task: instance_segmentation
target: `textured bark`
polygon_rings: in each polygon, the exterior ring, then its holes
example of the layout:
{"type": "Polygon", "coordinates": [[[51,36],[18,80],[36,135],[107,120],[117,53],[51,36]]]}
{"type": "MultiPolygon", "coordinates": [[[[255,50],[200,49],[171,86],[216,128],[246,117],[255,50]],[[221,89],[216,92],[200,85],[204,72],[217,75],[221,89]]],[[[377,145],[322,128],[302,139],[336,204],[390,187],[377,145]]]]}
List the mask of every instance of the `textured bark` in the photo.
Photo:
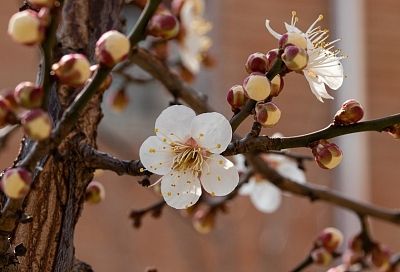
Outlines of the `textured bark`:
{"type": "MultiPolygon", "coordinates": [[[[41,163],[43,170],[38,173],[31,191],[24,203],[24,211],[33,217],[33,223],[18,225],[12,239],[13,244],[23,243],[27,249],[26,255],[19,258],[20,264],[17,271],[92,271],[90,266],[75,262],[73,241],[74,235],[74,229],[80,215],[83,205],[85,188],[93,176],[92,170],[85,168],[84,160],[79,153],[79,145],[84,144],[96,145],[96,133],[98,124],[102,117],[100,106],[102,95],[98,93],[85,108],[79,121],[60,147],[46,158],[42,159],[41,163]]],[[[62,19],[58,34],[58,45],[54,56],[60,56],[69,52],[82,52],[93,60],[95,42],[102,33],[110,29],[115,29],[119,27],[119,16],[123,2],[122,0],[66,0],[64,6],[62,19]]],[[[54,85],[52,91],[49,110],[54,120],[58,119],[62,111],[71,101],[74,95],[71,91],[54,85]]],[[[30,143],[26,142],[23,146],[19,158],[23,157],[29,150],[30,143]]]]}

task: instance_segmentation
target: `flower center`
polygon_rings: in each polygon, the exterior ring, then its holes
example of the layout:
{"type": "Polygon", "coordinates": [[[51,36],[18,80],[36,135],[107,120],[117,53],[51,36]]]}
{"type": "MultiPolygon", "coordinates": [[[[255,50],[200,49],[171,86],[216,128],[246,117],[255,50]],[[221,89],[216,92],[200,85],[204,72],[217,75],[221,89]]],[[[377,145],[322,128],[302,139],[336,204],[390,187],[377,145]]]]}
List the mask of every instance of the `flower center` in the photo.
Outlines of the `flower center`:
{"type": "Polygon", "coordinates": [[[173,161],[172,169],[179,171],[184,171],[188,170],[192,171],[197,175],[201,174],[203,164],[205,160],[204,157],[206,152],[203,148],[199,147],[195,141],[191,138],[184,144],[179,143],[175,142],[171,144],[172,149],[175,154],[173,161]]]}

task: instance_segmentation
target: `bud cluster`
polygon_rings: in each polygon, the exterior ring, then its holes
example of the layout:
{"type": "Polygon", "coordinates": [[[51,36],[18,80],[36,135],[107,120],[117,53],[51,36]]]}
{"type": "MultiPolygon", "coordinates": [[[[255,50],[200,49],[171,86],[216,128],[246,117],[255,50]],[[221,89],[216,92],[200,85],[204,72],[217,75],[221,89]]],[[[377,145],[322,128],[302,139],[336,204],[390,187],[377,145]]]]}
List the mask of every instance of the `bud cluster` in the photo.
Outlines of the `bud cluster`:
{"type": "Polygon", "coordinates": [[[341,232],[335,228],[330,227],[325,229],[321,232],[317,238],[314,243],[314,247],[310,254],[311,257],[314,263],[316,264],[325,266],[330,264],[332,261],[336,251],[341,245],[343,241],[343,236],[341,232]]]}

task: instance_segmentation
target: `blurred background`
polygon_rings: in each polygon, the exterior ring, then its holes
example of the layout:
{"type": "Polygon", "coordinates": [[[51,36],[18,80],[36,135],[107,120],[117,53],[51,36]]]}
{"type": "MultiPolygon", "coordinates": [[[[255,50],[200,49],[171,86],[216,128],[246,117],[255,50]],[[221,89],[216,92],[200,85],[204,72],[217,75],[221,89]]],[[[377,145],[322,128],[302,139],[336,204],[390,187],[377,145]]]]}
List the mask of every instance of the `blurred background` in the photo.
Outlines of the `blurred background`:
{"type": "MultiPolygon", "coordinates": [[[[109,171],[96,178],[106,187],[106,200],[96,206],[86,205],[76,230],[75,241],[77,257],[92,265],[96,272],[121,271],[143,271],[148,267],[156,267],[160,272],[179,271],[288,271],[300,262],[308,252],[315,236],[325,227],[335,226],[343,230],[347,239],[360,230],[355,215],[321,202],[311,203],[307,199],[286,195],[280,209],[272,214],[263,214],[255,210],[247,197],[238,197],[229,204],[229,214],[218,216],[215,230],[204,236],[194,230],[189,219],[182,216],[180,212],[167,207],[159,220],[146,216],[140,229],[134,229],[128,217],[130,210],[146,207],[161,199],[152,190],[140,187],[136,178],[127,176],[119,177],[109,171]]],[[[201,73],[193,84],[195,88],[208,94],[212,106],[229,118],[231,113],[225,98],[227,90],[234,84],[240,84],[246,75],[244,64],[249,54],[256,52],[265,52],[276,47],[278,42],[266,31],[264,24],[266,18],[270,19],[273,28],[280,33],[284,32],[283,21],[290,22],[292,10],[296,10],[300,20],[297,25],[304,30],[321,14],[325,15],[321,25],[331,30],[331,39],[343,38],[337,45],[348,58],[343,61],[346,77],[343,88],[330,92],[336,99],[320,103],[314,98],[304,77],[293,73],[285,78],[285,90],[275,101],[282,111],[282,119],[275,128],[261,132],[268,135],[278,131],[287,136],[302,134],[325,127],[342,103],[349,98],[355,98],[364,105],[367,118],[371,119],[400,112],[400,80],[397,62],[400,58],[400,33],[396,26],[400,24],[400,2],[396,0],[351,0],[305,0],[265,1],[255,0],[208,0],[206,16],[214,25],[211,35],[213,40],[212,54],[217,61],[216,66],[201,73]]],[[[353,198],[390,208],[400,208],[400,188],[398,172],[400,153],[400,145],[387,134],[366,133],[361,135],[340,137],[336,141],[344,152],[344,161],[335,171],[322,170],[311,161],[306,164],[308,181],[334,188],[353,198]]],[[[130,105],[124,112],[117,114],[104,102],[104,115],[98,139],[100,148],[123,159],[137,159],[138,146],[153,132],[154,120],[172,99],[158,82],[151,82],[144,85],[129,85],[130,105]]],[[[18,1],[4,1],[0,10],[0,49],[1,55],[0,88],[14,88],[20,81],[35,80],[38,55],[36,49],[14,44],[6,34],[9,17],[18,10],[18,1]]],[[[400,250],[400,227],[371,219],[373,237],[396,251],[400,250]]],[[[17,132],[0,154],[0,166],[4,168],[10,165],[18,150],[21,133],[17,132]]],[[[238,132],[247,133],[251,123],[243,123],[238,132]]],[[[310,154],[309,150],[299,149],[293,151],[303,154],[310,154]]],[[[308,271],[326,271],[312,266],[308,271]]]]}

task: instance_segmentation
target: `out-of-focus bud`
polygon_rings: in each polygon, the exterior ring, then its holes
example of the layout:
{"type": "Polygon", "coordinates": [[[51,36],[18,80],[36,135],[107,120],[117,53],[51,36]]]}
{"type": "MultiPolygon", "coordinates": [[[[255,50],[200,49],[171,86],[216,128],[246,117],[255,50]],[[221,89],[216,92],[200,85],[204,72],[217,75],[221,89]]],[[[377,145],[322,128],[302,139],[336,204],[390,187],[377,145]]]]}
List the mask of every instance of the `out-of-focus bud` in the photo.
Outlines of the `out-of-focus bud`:
{"type": "Polygon", "coordinates": [[[286,46],[293,45],[305,50],[306,48],[307,50],[307,41],[305,37],[302,34],[293,32],[289,32],[282,35],[282,36],[279,40],[279,47],[281,48],[285,48],[286,46]]]}
{"type": "Polygon", "coordinates": [[[206,51],[201,53],[201,64],[206,68],[210,68],[215,66],[216,62],[215,58],[209,53],[211,52],[206,51]]]}
{"type": "Polygon", "coordinates": [[[176,37],[178,34],[180,29],[179,24],[179,22],[175,16],[167,12],[160,12],[162,13],[155,14],[151,19],[149,22],[148,27],[149,34],[153,36],[162,38],[163,39],[170,39],[176,37]]]}
{"type": "Polygon", "coordinates": [[[267,70],[269,71],[273,67],[277,60],[279,55],[279,49],[272,49],[266,53],[267,63],[267,70]]]}
{"type": "Polygon", "coordinates": [[[328,251],[332,253],[342,244],[343,240],[343,235],[338,229],[330,227],[325,229],[320,233],[315,242],[316,247],[322,247],[324,248],[328,251]]]}
{"type": "Polygon", "coordinates": [[[125,110],[129,103],[129,98],[127,94],[126,95],[126,90],[122,88],[116,91],[109,95],[109,104],[111,108],[112,109],[116,112],[121,112],[124,110],[125,110]]]}
{"type": "Polygon", "coordinates": [[[113,66],[127,58],[130,48],[130,42],[128,38],[123,34],[115,30],[111,30],[103,34],[99,39],[96,44],[96,57],[99,63],[107,67],[113,67],[113,66]]]}
{"type": "Polygon", "coordinates": [[[340,110],[336,112],[334,119],[334,123],[340,125],[346,125],[355,123],[359,121],[363,118],[364,112],[363,108],[359,102],[353,99],[352,99],[345,101],[342,105],[340,110]]]}
{"type": "Polygon", "coordinates": [[[28,193],[32,182],[32,178],[31,173],[27,170],[23,168],[12,168],[7,170],[6,171],[2,179],[1,183],[1,187],[6,196],[13,199],[21,199],[25,197],[28,193]]]}
{"type": "Polygon", "coordinates": [[[258,52],[257,52],[250,55],[249,56],[246,62],[245,67],[246,71],[250,74],[254,72],[257,72],[265,74],[267,70],[267,66],[268,62],[266,55],[262,53],[258,52]]]}
{"type": "Polygon", "coordinates": [[[190,70],[185,67],[181,65],[179,67],[179,73],[183,81],[190,83],[194,81],[195,77],[195,76],[190,70]]]}
{"type": "Polygon", "coordinates": [[[344,265],[340,265],[329,269],[327,272],[345,272],[347,271],[347,267],[344,265]]]}
{"type": "Polygon", "coordinates": [[[270,82],[266,77],[264,74],[258,73],[252,73],[244,80],[243,87],[247,96],[248,97],[256,101],[261,101],[265,99],[270,95],[271,89],[270,82]]]}
{"type": "Polygon", "coordinates": [[[50,8],[54,5],[55,1],[56,0],[28,0],[29,3],[36,7],[46,7],[50,8]]]}
{"type": "Polygon", "coordinates": [[[44,34],[44,29],[42,26],[41,21],[37,13],[31,10],[24,10],[13,15],[10,19],[8,27],[8,32],[9,34],[15,42],[26,45],[33,45],[38,44],[42,41],[44,34]]]}
{"type": "Polygon", "coordinates": [[[171,5],[171,10],[172,14],[176,15],[174,16],[179,16],[181,9],[185,0],[172,0],[171,5]]]}
{"type": "Polygon", "coordinates": [[[274,97],[278,96],[281,92],[284,86],[284,82],[282,77],[278,74],[271,80],[271,91],[270,96],[274,97]]]}
{"type": "Polygon", "coordinates": [[[52,69],[55,75],[56,75],[60,82],[71,87],[80,87],[84,85],[89,78],[91,73],[90,70],[90,63],[84,55],[80,54],[69,54],[62,57],[58,63],[52,65],[52,69]]]}
{"type": "Polygon", "coordinates": [[[386,247],[381,245],[382,244],[375,244],[372,249],[371,252],[371,261],[373,265],[379,269],[379,271],[386,272],[390,267],[390,260],[391,254],[390,250],[386,247]]]}
{"type": "Polygon", "coordinates": [[[36,86],[34,83],[30,82],[23,82],[19,84],[18,84],[15,89],[14,96],[17,103],[21,106],[25,108],[30,109],[41,107],[43,99],[44,94],[43,90],[40,86],[36,86]]]}
{"type": "Polygon", "coordinates": [[[364,257],[364,253],[362,252],[356,252],[352,250],[346,250],[342,257],[343,263],[348,266],[350,266],[354,264],[359,263],[364,257]]]}
{"type": "Polygon", "coordinates": [[[396,139],[400,139],[400,123],[387,128],[385,131],[386,131],[392,136],[396,139]]]}
{"type": "Polygon", "coordinates": [[[312,250],[310,255],[313,260],[314,264],[325,266],[329,265],[332,261],[333,257],[331,253],[324,248],[317,248],[313,250],[312,250]]]}
{"type": "Polygon", "coordinates": [[[14,90],[11,90],[4,94],[4,99],[9,105],[10,110],[14,112],[17,112],[19,110],[19,106],[16,100],[15,101],[14,90]]]}
{"type": "Polygon", "coordinates": [[[26,113],[22,116],[21,121],[22,125],[27,136],[28,136],[34,140],[42,140],[47,139],[50,135],[52,128],[52,122],[48,113],[40,109],[35,109],[26,113]]]}
{"type": "Polygon", "coordinates": [[[0,129],[8,124],[13,122],[16,117],[15,116],[10,107],[10,104],[4,97],[0,96],[0,129]]]}
{"type": "Polygon", "coordinates": [[[348,246],[350,250],[358,253],[362,253],[364,252],[363,245],[363,240],[360,234],[351,238],[349,242],[348,246]]]}
{"type": "Polygon", "coordinates": [[[283,55],[282,53],[282,59],[288,69],[295,71],[300,71],[306,67],[308,62],[308,55],[304,49],[297,46],[290,45],[285,48],[283,55]]]}
{"type": "MultiPolygon", "coordinates": [[[[106,78],[102,83],[99,88],[98,87],[99,92],[104,92],[111,86],[112,82],[112,73],[108,74],[106,78]]],[[[91,73],[91,77],[93,77],[93,76],[98,69],[100,67],[97,65],[92,65],[90,68],[91,73]]],[[[91,82],[92,78],[91,78],[87,81],[90,82],[91,82]]]]}
{"type": "Polygon", "coordinates": [[[88,203],[93,204],[97,204],[101,202],[105,199],[105,189],[103,185],[100,182],[96,181],[92,180],[94,181],[91,181],[86,189],[85,196],[85,201],[88,203]]]}
{"type": "Polygon", "coordinates": [[[211,232],[215,225],[215,212],[213,212],[208,209],[197,209],[192,219],[192,224],[196,231],[202,234],[206,234],[211,232]]]}
{"type": "Polygon", "coordinates": [[[49,25],[51,21],[51,18],[50,9],[46,7],[43,7],[39,10],[38,15],[38,16],[41,22],[43,29],[49,25]]]}
{"type": "Polygon", "coordinates": [[[312,144],[312,152],[314,156],[315,160],[320,167],[324,169],[332,169],[339,165],[342,160],[343,155],[341,151],[337,145],[333,143],[331,143],[326,140],[319,140],[319,141],[312,144]]]}
{"type": "Polygon", "coordinates": [[[235,85],[229,89],[227,96],[227,101],[231,106],[232,110],[234,111],[238,109],[244,105],[247,99],[246,95],[245,97],[245,92],[242,86],[240,85],[235,85]]]}
{"type": "Polygon", "coordinates": [[[258,102],[255,108],[256,115],[256,121],[260,123],[263,127],[271,127],[277,124],[278,123],[281,116],[281,112],[280,110],[274,103],[270,102],[265,103],[263,102],[258,102]]]}

